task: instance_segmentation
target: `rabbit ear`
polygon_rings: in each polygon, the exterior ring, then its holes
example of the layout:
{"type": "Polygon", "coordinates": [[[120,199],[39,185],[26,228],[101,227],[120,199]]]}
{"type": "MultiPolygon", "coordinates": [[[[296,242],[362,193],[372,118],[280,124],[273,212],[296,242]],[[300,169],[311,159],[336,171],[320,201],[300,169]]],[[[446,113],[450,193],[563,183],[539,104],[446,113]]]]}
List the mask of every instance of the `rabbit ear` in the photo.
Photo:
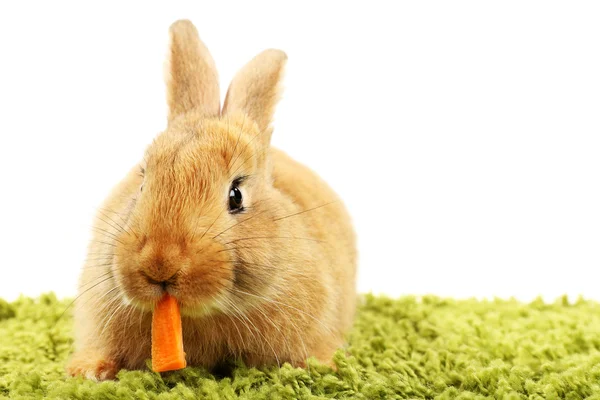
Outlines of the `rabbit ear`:
{"type": "Polygon", "coordinates": [[[214,61],[209,52],[201,40],[194,25],[189,20],[180,20],[170,25],[170,42],[169,51],[165,68],[165,78],[167,86],[167,99],[169,110],[169,121],[180,115],[195,109],[207,116],[218,116],[220,109],[220,101],[218,77],[214,61]]]}
{"type": "Polygon", "coordinates": [[[256,122],[261,130],[266,131],[270,124],[274,113],[274,109],[280,94],[280,83],[287,56],[283,51],[271,49],[262,52],[244,66],[235,76],[228,90],[223,108],[222,115],[239,111],[245,113],[256,122]]]}

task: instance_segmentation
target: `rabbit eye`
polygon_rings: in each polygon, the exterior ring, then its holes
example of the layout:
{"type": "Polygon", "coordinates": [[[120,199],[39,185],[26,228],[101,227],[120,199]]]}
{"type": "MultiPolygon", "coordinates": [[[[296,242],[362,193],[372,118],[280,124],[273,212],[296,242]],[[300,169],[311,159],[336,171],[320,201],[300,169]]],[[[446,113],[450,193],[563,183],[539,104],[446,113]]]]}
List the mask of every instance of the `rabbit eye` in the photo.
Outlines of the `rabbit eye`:
{"type": "Polygon", "coordinates": [[[237,186],[233,186],[230,190],[229,195],[229,209],[230,213],[237,213],[243,211],[243,199],[242,194],[240,190],[237,186]]]}

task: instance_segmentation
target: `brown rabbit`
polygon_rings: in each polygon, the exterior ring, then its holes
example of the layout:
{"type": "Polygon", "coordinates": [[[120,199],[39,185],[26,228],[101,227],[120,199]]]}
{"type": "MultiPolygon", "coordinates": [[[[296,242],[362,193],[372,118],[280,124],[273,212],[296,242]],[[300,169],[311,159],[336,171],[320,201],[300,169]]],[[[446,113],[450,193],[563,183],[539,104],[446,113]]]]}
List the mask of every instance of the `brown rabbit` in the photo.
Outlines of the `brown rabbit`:
{"type": "Polygon", "coordinates": [[[144,159],[119,183],[99,210],[88,257],[82,270],[76,308],[76,351],[67,368],[69,374],[100,380],[113,378],[120,368],[141,369],[151,354],[151,314],[155,303],[167,292],[177,298],[181,308],[185,351],[188,365],[210,368],[221,361],[238,358],[251,366],[279,365],[285,362],[301,367],[309,356],[330,364],[333,352],[343,344],[345,334],[352,324],[355,306],[356,249],[354,235],[349,216],[334,192],[312,171],[270,146],[271,121],[287,56],[280,50],[265,50],[234,76],[221,111],[217,71],[210,55],[190,21],[176,21],[170,28],[170,48],[166,73],[169,112],[168,126],[147,149],[144,159]]]}

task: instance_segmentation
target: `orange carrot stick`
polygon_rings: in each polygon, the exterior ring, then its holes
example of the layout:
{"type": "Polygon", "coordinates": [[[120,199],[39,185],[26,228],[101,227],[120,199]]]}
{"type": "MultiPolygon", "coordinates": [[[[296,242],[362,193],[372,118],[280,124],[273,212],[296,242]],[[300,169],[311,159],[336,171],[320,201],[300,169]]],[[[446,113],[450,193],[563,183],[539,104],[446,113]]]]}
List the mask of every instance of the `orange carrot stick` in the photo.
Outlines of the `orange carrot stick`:
{"type": "Polygon", "coordinates": [[[157,304],[153,312],[152,327],[152,370],[156,372],[163,372],[181,369],[186,367],[185,354],[183,350],[183,342],[181,318],[179,307],[176,299],[168,294],[166,294],[157,304]]]}

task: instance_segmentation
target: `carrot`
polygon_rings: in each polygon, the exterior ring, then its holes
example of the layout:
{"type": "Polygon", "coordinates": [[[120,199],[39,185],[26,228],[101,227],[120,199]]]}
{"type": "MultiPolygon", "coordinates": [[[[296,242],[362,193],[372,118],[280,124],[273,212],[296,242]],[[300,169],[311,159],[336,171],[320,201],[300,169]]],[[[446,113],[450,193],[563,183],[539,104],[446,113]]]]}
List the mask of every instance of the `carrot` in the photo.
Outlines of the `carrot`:
{"type": "Polygon", "coordinates": [[[153,312],[152,327],[152,370],[156,372],[163,372],[181,369],[186,367],[185,354],[183,350],[183,342],[181,318],[179,307],[176,299],[168,294],[166,294],[157,304],[153,312]]]}

